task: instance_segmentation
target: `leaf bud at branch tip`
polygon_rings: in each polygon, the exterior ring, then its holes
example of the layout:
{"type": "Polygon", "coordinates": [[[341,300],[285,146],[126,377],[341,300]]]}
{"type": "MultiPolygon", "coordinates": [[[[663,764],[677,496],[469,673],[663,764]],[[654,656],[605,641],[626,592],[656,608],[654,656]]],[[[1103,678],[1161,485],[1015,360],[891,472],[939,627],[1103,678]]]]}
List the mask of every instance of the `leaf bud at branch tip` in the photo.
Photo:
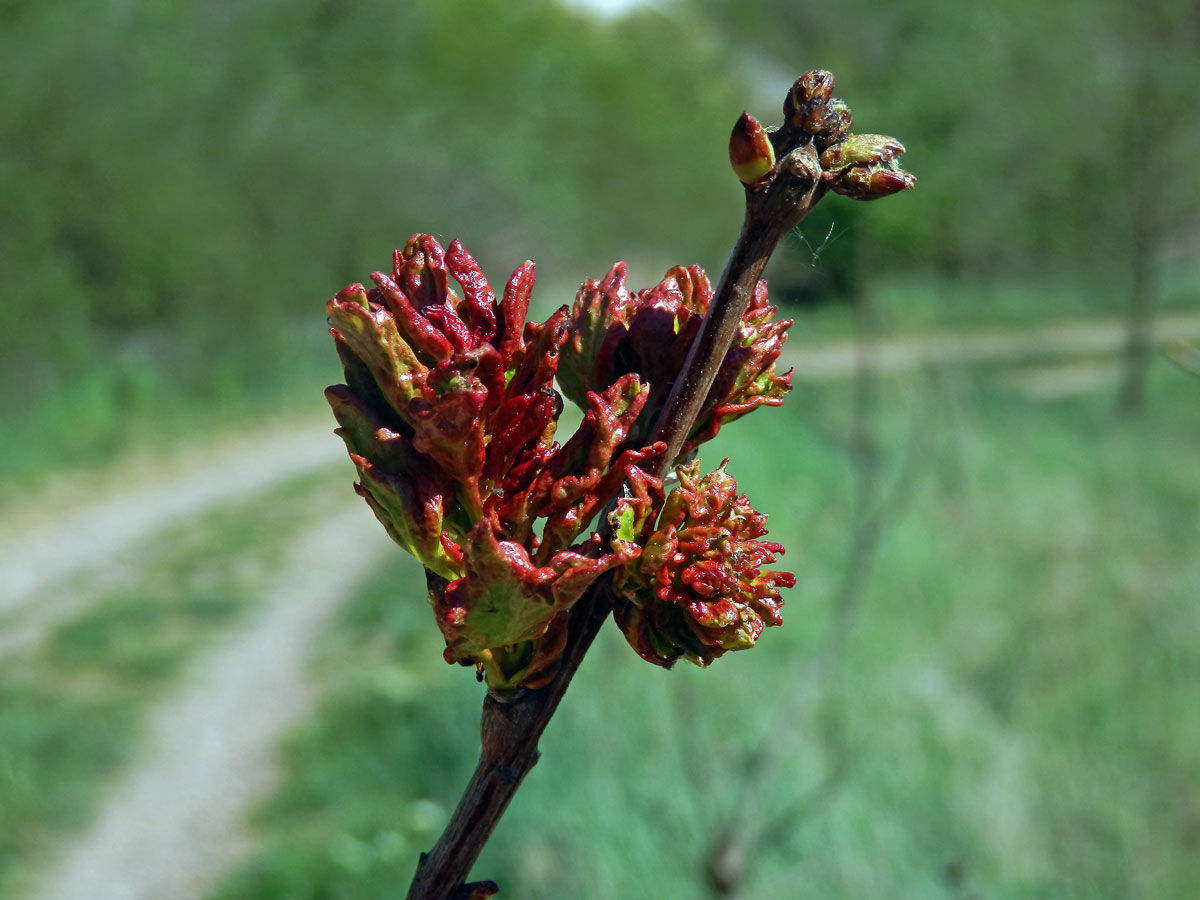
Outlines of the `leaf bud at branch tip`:
{"type": "MultiPolygon", "coordinates": [[[[827,70],[812,70],[800,76],[789,91],[784,101],[784,115],[786,120],[793,120],[795,116],[805,114],[807,106],[823,106],[831,100],[835,77],[827,70]]],[[[802,124],[795,121],[796,126],[802,124]]]]}
{"type": "Polygon", "coordinates": [[[820,115],[812,121],[809,129],[814,135],[814,140],[818,147],[822,150],[844,139],[850,132],[852,125],[852,117],[848,105],[842,100],[834,98],[822,107],[820,115]]]}
{"type": "Polygon", "coordinates": [[[844,140],[827,148],[821,155],[820,159],[829,187],[835,192],[852,199],[863,200],[877,199],[914,187],[916,178],[901,168],[897,158],[906,149],[899,141],[886,135],[862,134],[849,136],[844,140]]]}
{"type": "Polygon", "coordinates": [[[756,188],[764,186],[775,165],[775,156],[774,149],[763,126],[752,116],[744,111],[732,130],[729,147],[730,161],[735,174],[747,187],[756,188]]]}
{"type": "Polygon", "coordinates": [[[914,187],[916,179],[910,173],[896,169],[874,169],[862,167],[855,167],[846,171],[842,177],[831,184],[831,190],[851,199],[862,200],[870,200],[879,199],[914,187]]]}
{"type": "Polygon", "coordinates": [[[904,146],[896,139],[885,135],[871,134],[855,134],[826,149],[821,156],[821,164],[826,170],[837,171],[850,166],[885,164],[892,162],[897,156],[905,151],[904,146]]]}

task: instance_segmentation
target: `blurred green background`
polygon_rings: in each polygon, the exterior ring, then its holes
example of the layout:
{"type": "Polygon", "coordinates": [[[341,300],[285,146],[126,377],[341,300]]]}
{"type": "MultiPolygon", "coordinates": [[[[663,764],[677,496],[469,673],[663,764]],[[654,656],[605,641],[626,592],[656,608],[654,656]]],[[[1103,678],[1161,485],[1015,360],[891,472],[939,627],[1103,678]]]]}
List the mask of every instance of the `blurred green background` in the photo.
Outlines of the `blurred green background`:
{"type": "MultiPolygon", "coordinates": [[[[16,533],[33,511],[52,522],[105,488],[185,465],[217,446],[324,417],[320,388],[341,378],[321,311],[329,294],[381,267],[413,231],[464,241],[496,285],[525,257],[538,260],[538,310],[570,302],[580,281],[627,259],[634,287],[652,285],[668,265],[701,263],[716,280],[740,223],[741,189],[727,168],[727,133],[743,107],[772,125],[789,84],[804,69],[831,68],[861,130],[891,133],[905,142],[918,190],[868,206],[831,196],[781,247],[767,277],[792,327],[789,359],[801,373],[785,406],[729,428],[714,449],[763,511],[798,577],[779,631],[709,669],[652,670],[611,633],[600,641],[543,742],[543,755],[479,866],[513,897],[1192,898],[1200,875],[1200,380],[1158,353],[1160,339],[1200,335],[1200,3],[1006,0],[987,4],[693,0],[601,7],[537,1],[42,4],[0,3],[0,290],[0,509],[16,533]],[[942,349],[876,374],[861,361],[933,333],[942,349]],[[966,336],[999,333],[1001,352],[977,355],[966,336]],[[822,353],[855,347],[847,365],[821,366],[822,353]]],[[[140,562],[29,645],[0,651],[0,895],[21,897],[57,843],[84,827],[136,752],[140,726],[186,660],[212,646],[253,607],[290,536],[350,489],[344,464],[178,523],[141,548],[140,562]]],[[[214,899],[398,897],[421,850],[432,844],[474,761],[479,688],[468,673],[442,664],[438,644],[411,561],[400,558],[365,580],[313,652],[323,699],[287,743],[278,790],[255,813],[259,845],[233,874],[214,873],[214,899]]]]}

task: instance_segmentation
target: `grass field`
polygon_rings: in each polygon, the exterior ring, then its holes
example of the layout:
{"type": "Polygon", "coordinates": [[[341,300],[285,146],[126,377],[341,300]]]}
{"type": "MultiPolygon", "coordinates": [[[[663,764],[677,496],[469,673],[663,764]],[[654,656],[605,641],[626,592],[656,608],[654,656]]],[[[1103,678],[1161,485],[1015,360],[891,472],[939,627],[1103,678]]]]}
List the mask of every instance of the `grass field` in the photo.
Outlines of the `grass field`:
{"type": "MultiPolygon", "coordinates": [[[[185,663],[255,604],[292,536],[335,496],[328,491],[333,481],[328,472],[297,479],[265,494],[232,503],[195,520],[178,523],[111,563],[118,572],[107,578],[99,596],[70,618],[53,624],[40,642],[0,657],[0,898],[17,897],[46,850],[88,821],[107,782],[124,767],[139,744],[146,707],[169,688],[185,663]]],[[[68,595],[91,590],[88,573],[53,588],[68,595]]]]}
{"type": "MultiPolygon", "coordinates": [[[[804,387],[784,406],[730,428],[705,459],[733,458],[729,469],[763,510],[799,579],[785,606],[785,627],[766,633],[754,652],[730,655],[704,671],[683,665],[668,673],[640,662],[611,627],[598,641],[542,743],[543,754],[477,868],[516,898],[716,897],[704,880],[714,841],[758,776],[763,746],[779,751],[751,821],[771,826],[751,844],[742,897],[1035,898],[1191,898],[1200,879],[1200,666],[1200,455],[1200,383],[1163,362],[1154,369],[1152,409],[1142,421],[1117,422],[1108,393],[1037,403],[995,380],[956,370],[890,379],[883,385],[877,420],[884,491],[901,482],[903,499],[884,531],[862,607],[828,677],[811,691],[809,659],[824,645],[834,597],[845,576],[856,474],[846,454],[851,386],[804,387]]],[[[284,785],[256,814],[262,847],[213,891],[212,900],[302,900],[398,897],[421,851],[432,845],[474,762],[480,689],[468,672],[441,663],[439,638],[418,593],[415,565],[400,557],[346,608],[313,664],[328,693],[320,709],[286,745],[284,785]]]]}

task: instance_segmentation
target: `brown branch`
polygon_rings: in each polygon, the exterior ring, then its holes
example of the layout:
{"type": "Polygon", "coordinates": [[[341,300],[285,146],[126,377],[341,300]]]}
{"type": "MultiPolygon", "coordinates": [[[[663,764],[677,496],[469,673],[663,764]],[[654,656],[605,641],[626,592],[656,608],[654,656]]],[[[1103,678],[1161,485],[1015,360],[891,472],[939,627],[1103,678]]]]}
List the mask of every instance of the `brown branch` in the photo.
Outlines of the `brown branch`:
{"type": "MultiPolygon", "coordinates": [[[[839,101],[829,102],[833,79],[828,72],[814,71],[802,76],[787,95],[784,127],[769,132],[744,113],[731,137],[730,156],[735,172],[746,186],[746,210],[743,226],[698,334],[653,431],[654,440],[662,440],[668,449],[648,469],[659,478],[667,474],[691,433],[722,362],[730,348],[764,268],[781,237],[802,220],[830,187],[857,199],[870,199],[912,187],[912,178],[893,165],[899,142],[861,141],[834,158],[838,168],[823,173],[819,152],[844,139],[850,128],[849,110],[839,101]]],[[[463,882],[519,785],[538,759],[537,743],[613,605],[610,578],[601,577],[568,613],[568,633],[560,667],[550,683],[502,702],[490,696],[483,703],[480,761],[437,845],[421,857],[407,900],[469,900],[492,896],[498,889],[493,882],[463,882]]],[[[601,522],[602,545],[610,535],[607,521],[601,522]]],[[[435,578],[429,587],[434,592],[446,587],[435,578]]]]}
{"type": "Polygon", "coordinates": [[[656,426],[654,439],[667,443],[667,450],[656,462],[653,474],[660,478],[668,472],[690,433],[719,368],[735,337],[739,321],[746,310],[766,264],[782,236],[803,219],[824,194],[826,188],[820,178],[820,167],[811,145],[806,144],[785,158],[783,174],[762,192],[747,190],[746,214],[742,230],[722,274],[714,299],[656,426]]]}
{"type": "MultiPolygon", "coordinates": [[[[489,881],[463,885],[470,869],[526,774],[538,760],[537,743],[591,644],[612,609],[610,580],[602,577],[570,611],[568,636],[561,667],[550,684],[503,703],[489,696],[485,699],[481,727],[481,759],[437,845],[421,858],[407,900],[454,900],[474,896],[490,896],[496,889],[489,881]]],[[[686,440],[734,336],[767,261],[781,237],[808,212],[824,192],[814,151],[808,145],[795,153],[801,158],[765,191],[747,191],[746,218],[701,329],[655,429],[655,439],[667,442],[668,450],[659,460],[653,475],[664,475],[686,440]]]]}

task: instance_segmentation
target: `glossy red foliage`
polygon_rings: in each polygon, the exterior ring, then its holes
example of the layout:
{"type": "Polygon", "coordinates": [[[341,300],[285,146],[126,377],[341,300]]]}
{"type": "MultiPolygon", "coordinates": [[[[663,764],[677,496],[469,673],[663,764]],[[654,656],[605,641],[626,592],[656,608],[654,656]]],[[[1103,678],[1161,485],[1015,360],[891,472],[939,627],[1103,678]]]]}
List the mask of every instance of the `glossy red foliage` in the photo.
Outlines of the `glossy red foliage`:
{"type": "Polygon", "coordinates": [[[760,540],[766,533],[766,517],[754,510],[725,469],[727,460],[715,471],[701,477],[699,460],[678,468],[679,487],[664,500],[661,482],[642,473],[632,474],[633,496],[619,502],[615,515],[626,561],[614,582],[621,599],[615,609],[615,618],[631,646],[646,660],[668,668],[681,656],[703,666],[727,652],[752,647],[766,626],[782,624],[780,587],[793,587],[796,579],[790,573],[764,570],[784,551],[778,543],[760,540]]]}
{"type": "MultiPolygon", "coordinates": [[[[642,655],[665,666],[682,654],[701,663],[754,642],[763,625],[777,622],[778,591],[790,576],[758,571],[778,546],[760,541],[762,517],[734,495],[724,469],[698,480],[696,467],[680,469],[683,486],[667,500],[639,467],[664,452],[663,444],[648,442],[649,432],[712,299],[712,287],[699,267],[671,269],[660,284],[635,294],[625,290],[625,265],[619,262],[601,282],[586,282],[571,313],[563,306],[541,323],[524,322],[536,276],[532,261],[519,266],[498,298],[472,256],[456,240],[446,251],[429,235],[415,235],[394,256],[391,272],[373,272],[371,289],[353,283],[328,301],[327,312],[347,381],[326,391],[359,477],[356,487],[393,538],[448,584],[430,597],[449,661],[477,665],[495,693],[540,685],[553,676],[563,645],[566,614],[599,575],[620,566],[627,602],[618,619],[642,655]],[[628,478],[637,487],[619,508],[626,520],[636,511],[644,528],[635,536],[626,526],[607,544],[588,528],[628,478]],[[554,388],[555,375],[585,413],[577,431],[561,445],[554,440],[563,400],[554,388]]],[[[761,282],[685,450],[714,435],[722,425],[761,405],[777,405],[790,378],[774,371],[789,320],[775,321],[761,282]]]]}
{"type": "Polygon", "coordinates": [[[576,544],[604,503],[618,491],[625,468],[661,453],[661,446],[624,447],[649,395],[635,374],[623,377],[584,398],[588,410],[577,433],[561,446],[553,441],[563,401],[552,386],[566,332],[567,309],[563,306],[542,323],[524,322],[535,278],[532,261],[518,267],[498,300],[474,259],[457,240],[446,251],[429,235],[416,235],[395,255],[391,273],[372,273],[373,290],[353,284],[328,301],[327,312],[347,380],[326,392],[359,475],[358,490],[396,541],[451,584],[435,608],[447,645],[447,659],[481,664],[495,688],[529,682],[531,658],[543,674],[553,668],[537,654],[546,647],[521,646],[558,633],[551,624],[599,574],[620,561],[617,553],[599,553],[595,537],[576,544]]]}
{"type": "MultiPolygon", "coordinates": [[[[559,381],[567,397],[578,402],[589,391],[600,390],[620,376],[633,372],[651,388],[640,430],[634,432],[635,439],[644,439],[665,404],[676,375],[681,370],[714,294],[704,270],[697,266],[672,268],[658,285],[633,293],[626,288],[626,264],[618,262],[600,282],[587,280],[578,293],[569,322],[570,336],[562,350],[559,381]]],[[[766,282],[759,282],[733,345],[724,360],[683,452],[716,435],[721,426],[762,405],[779,405],[790,386],[790,372],[779,375],[774,367],[785,342],[790,319],[772,320],[778,309],[768,304],[766,282]]]]}

